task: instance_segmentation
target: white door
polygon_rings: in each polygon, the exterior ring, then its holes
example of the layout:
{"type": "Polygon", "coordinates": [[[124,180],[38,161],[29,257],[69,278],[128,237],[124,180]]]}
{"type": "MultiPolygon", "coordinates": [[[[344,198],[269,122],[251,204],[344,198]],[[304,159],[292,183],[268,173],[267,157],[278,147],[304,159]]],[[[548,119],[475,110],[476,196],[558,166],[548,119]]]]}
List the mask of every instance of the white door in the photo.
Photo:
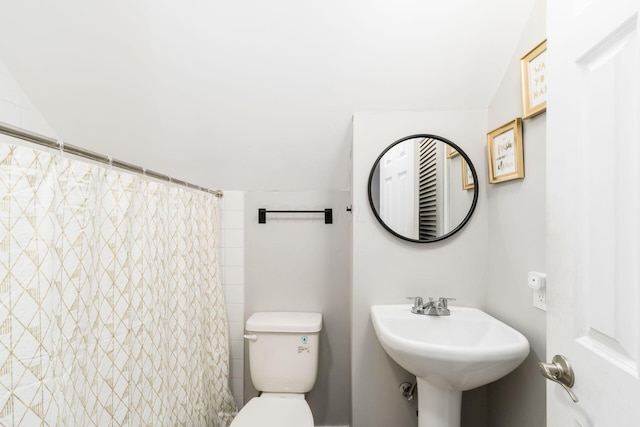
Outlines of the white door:
{"type": "Polygon", "coordinates": [[[547,188],[547,306],[547,363],[556,353],[566,356],[575,373],[574,393],[580,402],[574,404],[561,386],[551,381],[547,382],[547,414],[549,427],[597,426],[602,427],[640,427],[640,385],[639,374],[640,352],[640,196],[640,33],[639,22],[640,0],[550,0],[548,4],[548,33],[547,188]]]}
{"type": "Polygon", "coordinates": [[[380,164],[380,217],[389,227],[397,233],[418,240],[418,218],[416,190],[415,143],[413,139],[398,144],[389,150],[382,158],[380,164]]]}

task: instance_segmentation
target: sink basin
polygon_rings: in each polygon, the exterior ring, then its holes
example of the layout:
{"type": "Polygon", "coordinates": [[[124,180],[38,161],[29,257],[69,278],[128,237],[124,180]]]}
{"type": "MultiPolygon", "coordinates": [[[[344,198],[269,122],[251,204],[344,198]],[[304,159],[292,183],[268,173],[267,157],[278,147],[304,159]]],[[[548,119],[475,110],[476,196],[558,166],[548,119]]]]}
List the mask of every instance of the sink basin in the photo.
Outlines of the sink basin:
{"type": "Polygon", "coordinates": [[[411,304],[398,305],[377,305],[371,307],[371,315],[375,331],[382,346],[392,359],[417,377],[419,394],[419,425],[427,425],[421,422],[425,415],[431,417],[429,426],[459,426],[461,392],[495,381],[515,369],[529,354],[529,343],[521,333],[478,309],[465,307],[450,306],[451,316],[432,316],[411,314],[411,304]],[[447,413],[443,413],[442,404],[449,408],[447,413]],[[429,393],[431,403],[423,402],[429,393]]]}
{"type": "Polygon", "coordinates": [[[418,315],[411,313],[411,305],[379,305],[371,307],[371,314],[375,330],[379,340],[386,352],[400,365],[413,374],[443,388],[463,391],[483,385],[498,379],[515,369],[529,354],[529,343],[521,333],[478,309],[465,307],[450,307],[451,316],[436,316],[418,315]]]}

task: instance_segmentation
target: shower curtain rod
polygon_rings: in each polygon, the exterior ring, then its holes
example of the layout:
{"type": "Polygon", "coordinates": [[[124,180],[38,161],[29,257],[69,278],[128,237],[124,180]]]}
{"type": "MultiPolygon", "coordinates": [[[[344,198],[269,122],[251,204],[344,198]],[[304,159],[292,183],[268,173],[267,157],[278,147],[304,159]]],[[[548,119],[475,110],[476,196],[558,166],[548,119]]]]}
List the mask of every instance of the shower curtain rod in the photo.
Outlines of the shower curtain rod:
{"type": "Polygon", "coordinates": [[[44,136],[0,121],[0,133],[26,141],[50,148],[56,149],[91,160],[110,165],[121,169],[157,179],[173,183],[209,193],[222,198],[224,193],[220,190],[213,190],[181,180],[173,178],[167,175],[157,172],[101,154],[72,145],[60,142],[53,138],[44,136]]]}

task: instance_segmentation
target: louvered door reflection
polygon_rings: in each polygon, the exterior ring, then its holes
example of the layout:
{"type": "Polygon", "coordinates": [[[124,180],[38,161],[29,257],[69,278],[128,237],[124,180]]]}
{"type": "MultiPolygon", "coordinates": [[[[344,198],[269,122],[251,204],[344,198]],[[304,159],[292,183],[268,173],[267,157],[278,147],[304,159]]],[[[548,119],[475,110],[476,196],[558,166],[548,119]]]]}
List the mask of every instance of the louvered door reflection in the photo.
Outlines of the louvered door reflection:
{"type": "Polygon", "coordinates": [[[436,159],[437,147],[436,140],[429,138],[420,142],[419,147],[419,240],[429,240],[437,237],[438,218],[437,211],[437,164],[436,159]]]}

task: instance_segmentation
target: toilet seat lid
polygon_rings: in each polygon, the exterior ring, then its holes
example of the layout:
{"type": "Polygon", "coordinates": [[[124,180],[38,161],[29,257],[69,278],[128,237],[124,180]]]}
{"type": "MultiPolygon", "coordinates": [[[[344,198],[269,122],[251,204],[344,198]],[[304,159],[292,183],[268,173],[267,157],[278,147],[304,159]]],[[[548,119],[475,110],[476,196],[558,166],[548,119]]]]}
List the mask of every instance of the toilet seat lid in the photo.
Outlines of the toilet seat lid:
{"type": "Polygon", "coordinates": [[[257,397],[250,400],[241,410],[233,421],[230,427],[314,427],[314,422],[312,413],[305,399],[276,398],[261,398],[257,397]]]}

